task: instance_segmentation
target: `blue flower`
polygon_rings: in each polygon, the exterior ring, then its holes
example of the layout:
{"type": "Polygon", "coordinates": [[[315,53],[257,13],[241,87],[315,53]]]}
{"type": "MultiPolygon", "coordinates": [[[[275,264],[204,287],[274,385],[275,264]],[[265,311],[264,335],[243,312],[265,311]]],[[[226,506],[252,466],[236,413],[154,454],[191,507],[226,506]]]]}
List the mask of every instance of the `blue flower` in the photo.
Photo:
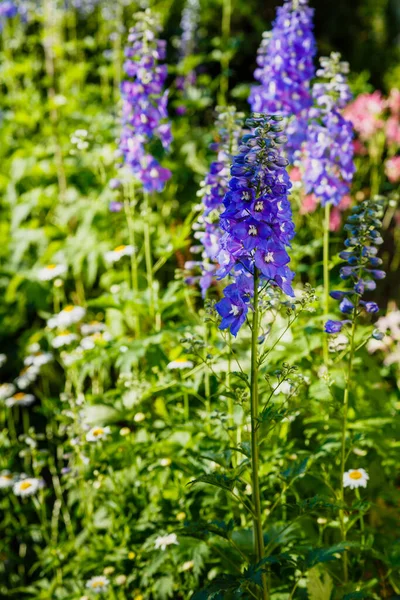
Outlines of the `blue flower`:
{"type": "MultiPolygon", "coordinates": [[[[382,270],[370,269],[369,267],[382,262],[376,255],[378,251],[377,247],[383,242],[380,233],[383,202],[381,198],[367,200],[352,209],[352,213],[348,218],[345,228],[349,236],[345,243],[346,249],[338,255],[349,264],[340,268],[340,277],[345,281],[351,283],[351,290],[335,290],[330,293],[331,297],[340,301],[340,310],[345,314],[357,315],[361,310],[373,314],[379,312],[379,307],[375,302],[361,300],[366,291],[373,291],[376,287],[376,280],[384,278],[386,273],[382,270]]],[[[325,331],[330,334],[339,332],[340,321],[328,321],[325,326],[325,331]]]]}
{"type": "Polygon", "coordinates": [[[313,33],[313,18],[314,10],[308,6],[307,0],[286,0],[283,6],[277,9],[277,16],[271,32],[265,32],[258,52],[257,61],[258,67],[254,74],[255,79],[261,83],[252,88],[249,100],[253,112],[281,114],[290,118],[286,131],[288,139],[286,148],[290,161],[295,151],[300,149],[301,145],[305,138],[307,119],[307,110],[312,104],[310,89],[310,80],[314,77],[315,71],[313,61],[316,51],[316,45],[313,33]]]}
{"type": "Polygon", "coordinates": [[[325,323],[325,331],[326,333],[331,334],[339,333],[342,329],[345,324],[345,321],[329,320],[325,323]]]}
{"type": "Polygon", "coordinates": [[[306,194],[315,194],[324,206],[328,201],[337,206],[345,195],[349,193],[350,186],[355,169],[353,158],[353,125],[341,115],[341,111],[347,103],[351,97],[345,76],[348,70],[348,63],[340,62],[340,53],[332,53],[329,58],[321,58],[321,68],[317,71],[317,75],[326,81],[319,83],[315,83],[312,90],[314,102],[314,106],[309,112],[310,120],[307,131],[307,138],[304,148],[304,182],[306,194]]]}
{"type": "Polygon", "coordinates": [[[161,166],[157,159],[148,152],[148,143],[158,139],[163,150],[168,150],[172,140],[171,129],[168,121],[167,104],[168,93],[163,88],[167,75],[167,66],[158,63],[165,58],[165,42],[157,39],[156,35],[159,29],[157,22],[149,10],[136,14],[137,24],[130,31],[128,39],[130,45],[125,50],[126,60],[124,64],[124,69],[128,78],[122,82],[121,91],[123,103],[122,108],[122,130],[119,145],[119,151],[124,163],[129,166],[132,171],[142,184],[144,189],[149,192],[163,190],[165,183],[171,176],[171,172],[161,166]]]}
{"type": "Polygon", "coordinates": [[[247,125],[251,128],[251,132],[243,137],[232,163],[229,188],[224,198],[225,211],[220,215],[220,227],[224,232],[219,241],[218,261],[220,266],[217,273],[220,279],[230,275],[235,281],[224,290],[226,302],[217,303],[217,310],[222,317],[220,328],[229,328],[235,336],[244,321],[241,313],[234,314],[243,306],[239,303],[239,297],[248,311],[249,297],[253,294],[254,278],[256,273],[260,285],[270,284],[278,287],[287,294],[294,296],[291,284],[293,274],[288,267],[289,259],[287,248],[295,234],[290,205],[287,198],[291,185],[286,169],[287,161],[280,152],[280,146],[287,140],[282,134],[281,117],[255,114],[252,119],[247,119],[247,125]],[[232,309],[232,297],[236,303],[232,309]]]}

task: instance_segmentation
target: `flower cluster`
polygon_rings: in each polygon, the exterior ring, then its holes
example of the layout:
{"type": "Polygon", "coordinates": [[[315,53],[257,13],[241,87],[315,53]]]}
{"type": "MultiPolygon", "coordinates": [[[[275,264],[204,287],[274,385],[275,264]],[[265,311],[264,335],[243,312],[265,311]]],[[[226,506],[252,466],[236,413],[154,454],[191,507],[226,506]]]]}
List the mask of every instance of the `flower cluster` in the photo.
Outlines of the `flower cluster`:
{"type": "Polygon", "coordinates": [[[286,168],[288,161],[281,154],[279,146],[286,142],[280,116],[266,116],[255,113],[246,123],[252,131],[244,135],[232,165],[228,191],[224,199],[225,210],[220,216],[220,226],[224,232],[219,241],[218,261],[220,265],[218,272],[219,279],[231,274],[235,281],[224,289],[224,299],[217,303],[216,308],[222,319],[220,329],[229,328],[232,334],[236,335],[246,318],[255,286],[258,282],[263,285],[270,283],[276,285],[289,295],[293,295],[291,281],[294,275],[287,266],[290,260],[286,249],[294,235],[294,228],[288,194],[291,185],[286,168]]]}
{"type": "MultiPolygon", "coordinates": [[[[366,291],[370,291],[376,289],[376,281],[385,278],[385,272],[378,268],[383,262],[377,255],[377,247],[384,242],[380,234],[383,201],[379,198],[372,200],[366,200],[352,209],[352,213],[348,219],[345,229],[348,233],[348,237],[345,243],[346,249],[339,254],[340,258],[348,263],[340,269],[340,279],[351,282],[351,290],[331,291],[331,297],[341,302],[339,306],[342,313],[353,318],[363,310],[369,313],[377,313],[380,307],[374,302],[361,300],[366,291]]],[[[329,320],[325,325],[325,331],[330,334],[339,333],[346,323],[351,323],[350,319],[338,320],[329,320]]]]}
{"type": "Polygon", "coordinates": [[[257,62],[258,67],[253,75],[261,84],[253,87],[249,100],[253,111],[264,113],[275,113],[294,118],[289,122],[286,133],[288,137],[287,150],[290,157],[302,145],[306,128],[307,110],[312,104],[310,89],[310,81],[314,75],[313,59],[316,52],[316,45],[313,33],[313,10],[308,5],[307,0],[287,0],[283,6],[278,8],[277,15],[272,31],[264,33],[262,42],[258,52],[257,62]]]}
{"type": "Polygon", "coordinates": [[[122,82],[121,89],[123,103],[122,112],[122,131],[120,139],[119,151],[125,164],[129,166],[146,191],[162,191],[166,182],[171,176],[171,172],[167,169],[162,167],[159,162],[148,150],[148,144],[158,145],[166,151],[172,142],[171,128],[167,120],[167,102],[168,92],[163,90],[167,74],[167,65],[162,65],[158,62],[165,59],[165,41],[157,40],[156,35],[159,29],[158,23],[149,10],[137,14],[137,25],[131,29],[128,37],[129,45],[125,50],[126,60],[124,64],[124,69],[128,78],[122,82]]]}
{"type": "MultiPolygon", "coordinates": [[[[194,53],[195,46],[196,34],[200,13],[200,5],[199,0],[187,0],[184,8],[182,12],[182,16],[180,26],[182,33],[180,40],[179,53],[180,64],[179,71],[184,73],[176,77],[176,86],[185,96],[188,86],[196,84],[196,75],[195,70],[191,69],[188,73],[185,69],[185,59],[194,53]]],[[[182,104],[177,107],[177,114],[183,114],[186,112],[186,107],[182,104]]]]}
{"type": "Polygon", "coordinates": [[[201,245],[192,247],[192,251],[202,253],[202,260],[186,263],[185,268],[199,267],[202,275],[198,278],[191,277],[186,280],[192,283],[199,279],[203,297],[211,285],[217,269],[216,261],[219,250],[219,239],[221,235],[221,230],[219,226],[219,217],[224,208],[223,200],[228,188],[230,168],[232,156],[237,150],[239,140],[242,133],[242,123],[243,115],[237,112],[234,106],[217,108],[218,115],[217,124],[218,133],[215,140],[210,147],[217,155],[216,160],[211,163],[209,171],[201,185],[198,195],[202,197],[201,214],[193,226],[195,238],[199,240],[201,245]]]}
{"type": "Polygon", "coordinates": [[[313,91],[314,107],[309,111],[310,121],[307,132],[307,140],[305,146],[305,172],[304,181],[306,194],[315,194],[324,206],[329,201],[336,207],[345,195],[349,193],[350,185],[355,169],[353,159],[353,125],[342,116],[341,111],[348,102],[351,96],[345,75],[348,71],[348,64],[341,61],[339,53],[332,53],[329,58],[320,58],[321,67],[316,74],[325,81],[313,84],[313,91]]]}

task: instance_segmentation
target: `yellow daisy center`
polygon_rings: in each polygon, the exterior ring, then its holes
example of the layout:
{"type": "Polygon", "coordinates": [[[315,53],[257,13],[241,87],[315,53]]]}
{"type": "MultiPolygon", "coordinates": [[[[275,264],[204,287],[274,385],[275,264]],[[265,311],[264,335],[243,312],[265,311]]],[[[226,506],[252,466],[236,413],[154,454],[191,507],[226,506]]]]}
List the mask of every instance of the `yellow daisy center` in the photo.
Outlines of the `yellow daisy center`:
{"type": "Polygon", "coordinates": [[[50,270],[54,270],[55,269],[57,265],[55,264],[50,264],[46,266],[46,269],[50,270]]]}
{"type": "Polygon", "coordinates": [[[91,588],[103,587],[104,583],[103,581],[96,581],[92,582],[91,586],[93,587],[91,588]]]}
{"type": "Polygon", "coordinates": [[[362,478],[362,473],[359,471],[356,470],[349,473],[349,476],[351,479],[358,480],[362,478]]]}
{"type": "Polygon", "coordinates": [[[4,480],[11,480],[12,478],[12,476],[10,475],[1,475],[1,477],[0,478],[4,480]]]}
{"type": "Polygon", "coordinates": [[[18,392],[20,393],[17,393],[13,396],[14,400],[19,401],[24,399],[25,395],[23,392],[18,392]]]}
{"type": "Polygon", "coordinates": [[[32,485],[30,482],[26,481],[20,483],[20,489],[24,491],[25,490],[29,489],[32,485]]]}
{"type": "Polygon", "coordinates": [[[65,313],[66,312],[71,312],[74,308],[74,306],[72,305],[68,305],[63,309],[65,313]]]}
{"type": "Polygon", "coordinates": [[[114,250],[115,252],[119,252],[123,251],[126,247],[126,245],[119,245],[121,246],[117,246],[114,250]]]}
{"type": "Polygon", "coordinates": [[[98,436],[103,434],[104,433],[104,429],[100,428],[95,428],[97,429],[94,429],[92,433],[94,436],[98,436]]]}

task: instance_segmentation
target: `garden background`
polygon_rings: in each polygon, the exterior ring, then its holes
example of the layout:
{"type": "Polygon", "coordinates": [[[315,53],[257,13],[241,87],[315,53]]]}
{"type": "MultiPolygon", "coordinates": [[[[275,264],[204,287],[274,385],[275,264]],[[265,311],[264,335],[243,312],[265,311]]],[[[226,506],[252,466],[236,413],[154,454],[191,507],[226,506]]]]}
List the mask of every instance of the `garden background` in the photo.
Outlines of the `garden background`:
{"type": "MultiPolygon", "coordinates": [[[[251,412],[255,322],[249,317],[236,338],[223,329],[216,307],[228,282],[212,277],[203,296],[199,287],[204,204],[215,179],[216,144],[230,146],[218,159],[232,162],[243,127],[250,114],[249,100],[263,32],[271,30],[279,2],[252,0],[201,0],[146,2],[94,0],[0,1],[0,236],[0,531],[0,597],[75,600],[102,597],[114,600],[253,598],[327,600],[400,598],[399,478],[400,344],[400,207],[400,2],[396,0],[311,0],[316,46],[313,75],[305,88],[322,79],[315,70],[320,57],[339,52],[350,68],[341,67],[353,98],[337,111],[353,124],[354,170],[337,202],[328,202],[307,187],[307,164],[300,154],[289,155],[290,197],[296,234],[288,251],[294,276],[294,298],[280,293],[277,277],[261,306],[258,373],[260,413],[255,420],[251,412]],[[129,93],[122,83],[137,78],[124,63],[135,40],[128,32],[138,21],[166,42],[166,56],[152,54],[169,72],[158,81],[169,97],[151,92],[146,148],[156,163],[130,169],[128,153],[139,138],[123,107],[129,93]],[[366,315],[353,308],[354,331],[326,333],[326,321],[337,323],[342,310],[327,292],[344,288],[342,245],[367,201],[365,220],[382,233],[378,253],[387,276],[366,290],[366,315]],[[255,461],[260,478],[262,552],[255,547],[256,529],[255,461]],[[259,430],[259,452],[252,446],[254,420],[259,430]]],[[[145,112],[135,96],[128,108],[141,120],[145,112]]],[[[289,0],[290,10],[304,10],[306,0],[289,0]]]]}

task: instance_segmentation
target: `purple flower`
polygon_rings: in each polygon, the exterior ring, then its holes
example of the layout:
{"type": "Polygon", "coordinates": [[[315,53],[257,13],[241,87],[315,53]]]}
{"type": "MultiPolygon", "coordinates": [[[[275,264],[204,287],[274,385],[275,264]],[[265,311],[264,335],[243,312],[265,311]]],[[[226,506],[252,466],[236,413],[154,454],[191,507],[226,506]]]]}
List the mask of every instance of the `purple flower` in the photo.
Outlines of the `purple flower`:
{"type": "Polygon", "coordinates": [[[256,114],[246,122],[252,132],[243,136],[236,155],[233,160],[229,188],[224,198],[225,211],[220,215],[220,227],[224,232],[219,241],[218,260],[220,267],[217,273],[220,279],[230,274],[235,281],[224,290],[226,302],[222,301],[217,304],[217,310],[222,317],[220,328],[229,328],[235,336],[244,321],[232,304],[234,298],[237,306],[248,305],[250,297],[253,293],[255,275],[260,285],[270,284],[278,287],[288,294],[293,295],[291,283],[293,274],[287,266],[289,259],[286,249],[294,235],[290,204],[287,197],[291,184],[285,168],[287,161],[282,157],[279,146],[287,140],[282,134],[283,128],[279,122],[283,117],[256,114]],[[226,311],[229,306],[233,313],[226,311]]]}
{"type": "Polygon", "coordinates": [[[333,52],[329,58],[321,58],[321,67],[317,72],[318,76],[326,80],[322,83],[314,83],[313,90],[314,107],[309,111],[310,120],[307,131],[307,138],[304,149],[304,181],[306,194],[315,194],[321,201],[322,206],[331,201],[336,207],[345,195],[349,193],[350,186],[355,169],[353,158],[353,127],[350,121],[346,121],[341,114],[341,110],[350,99],[350,92],[344,75],[348,70],[348,64],[340,61],[340,54],[333,52]]]}
{"type": "MultiPolygon", "coordinates": [[[[242,114],[236,112],[234,107],[218,108],[218,113],[217,125],[219,142],[211,144],[211,149],[217,152],[217,159],[211,163],[209,172],[202,183],[198,194],[202,197],[201,214],[193,226],[196,238],[202,244],[197,248],[202,254],[202,260],[196,262],[196,266],[200,268],[201,274],[199,280],[203,298],[214,280],[217,269],[217,256],[220,250],[219,241],[222,234],[219,224],[220,215],[224,208],[223,200],[228,188],[230,168],[232,157],[231,153],[237,151],[238,141],[242,133],[242,114]]],[[[186,263],[185,267],[189,268],[186,263]]]]}
{"type": "Polygon", "coordinates": [[[249,100],[253,112],[281,114],[291,119],[286,129],[288,140],[286,148],[291,159],[295,151],[299,149],[305,138],[307,115],[307,110],[312,104],[310,89],[310,81],[314,76],[315,71],[313,61],[316,51],[316,45],[313,33],[313,16],[314,10],[308,6],[307,0],[286,0],[283,6],[277,9],[277,17],[273,25],[272,32],[264,33],[257,59],[258,67],[253,75],[261,84],[252,88],[249,100]]]}
{"type": "Polygon", "coordinates": [[[172,140],[171,129],[168,121],[167,104],[168,94],[163,88],[167,75],[167,66],[158,63],[165,58],[165,41],[157,40],[156,35],[159,29],[158,25],[150,11],[137,13],[137,25],[130,30],[128,40],[130,45],[125,49],[126,60],[124,64],[125,73],[131,79],[126,79],[122,82],[121,89],[123,103],[122,108],[122,129],[119,146],[119,151],[124,163],[129,166],[132,171],[142,184],[146,192],[162,191],[166,182],[171,176],[171,172],[161,166],[156,158],[150,154],[147,148],[149,143],[158,140],[165,151],[169,149],[172,140]]]}
{"type": "MultiPolygon", "coordinates": [[[[375,263],[377,251],[376,244],[378,240],[378,246],[382,241],[379,232],[382,225],[380,218],[383,213],[383,202],[381,198],[367,200],[352,209],[352,213],[348,218],[345,228],[349,235],[345,245],[347,250],[340,252],[339,257],[351,264],[340,269],[340,277],[352,285],[351,289],[343,291],[331,291],[331,297],[340,301],[340,311],[346,314],[350,314],[354,317],[362,310],[372,314],[379,312],[379,307],[375,302],[362,300],[363,293],[376,289],[375,279],[382,279],[385,275],[385,271],[368,268],[375,263]]],[[[326,333],[334,333],[335,324],[343,322],[333,321],[327,321],[325,328],[326,333]]]]}
{"type": "Polygon", "coordinates": [[[342,329],[345,323],[345,321],[341,321],[329,320],[325,323],[325,332],[329,334],[332,334],[339,333],[342,329]]]}

